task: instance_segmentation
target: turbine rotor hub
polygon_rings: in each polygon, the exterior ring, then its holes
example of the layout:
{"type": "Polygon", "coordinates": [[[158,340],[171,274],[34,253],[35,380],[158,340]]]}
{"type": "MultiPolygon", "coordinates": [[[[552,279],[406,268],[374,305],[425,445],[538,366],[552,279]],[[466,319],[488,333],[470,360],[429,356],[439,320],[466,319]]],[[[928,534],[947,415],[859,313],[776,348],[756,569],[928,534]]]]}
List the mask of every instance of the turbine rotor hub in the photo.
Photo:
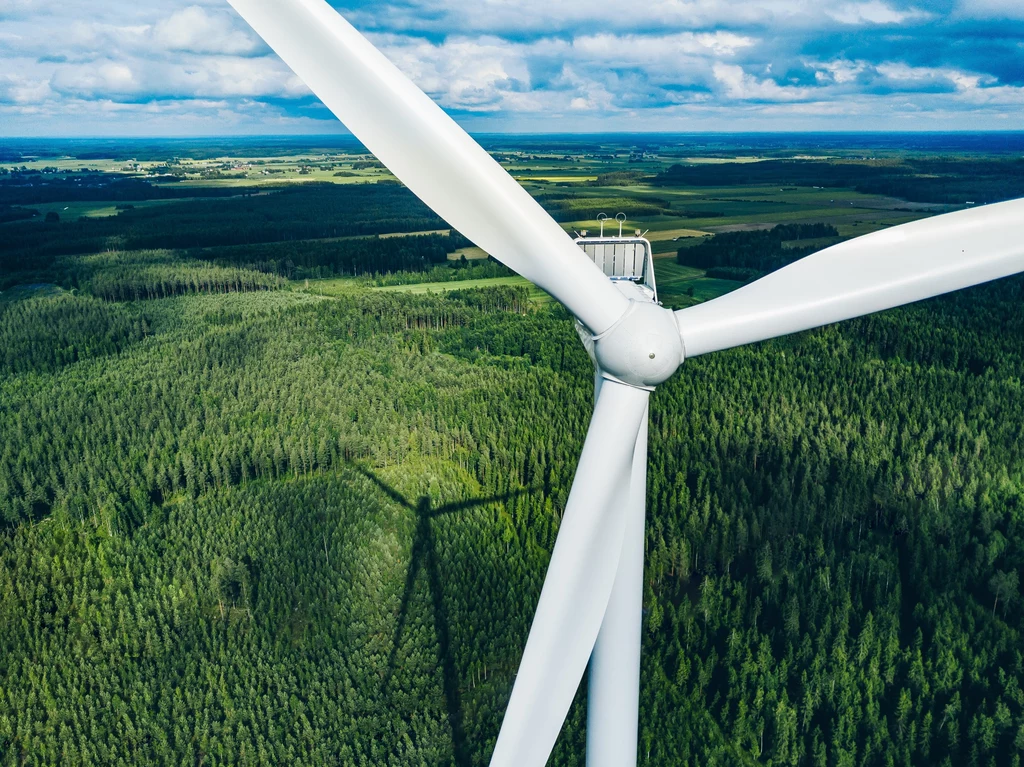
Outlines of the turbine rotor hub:
{"type": "Polygon", "coordinates": [[[666,381],[684,361],[684,351],[678,325],[673,312],[653,303],[631,300],[628,310],[605,332],[593,337],[595,361],[603,373],[623,383],[640,388],[652,388],[666,381]]]}

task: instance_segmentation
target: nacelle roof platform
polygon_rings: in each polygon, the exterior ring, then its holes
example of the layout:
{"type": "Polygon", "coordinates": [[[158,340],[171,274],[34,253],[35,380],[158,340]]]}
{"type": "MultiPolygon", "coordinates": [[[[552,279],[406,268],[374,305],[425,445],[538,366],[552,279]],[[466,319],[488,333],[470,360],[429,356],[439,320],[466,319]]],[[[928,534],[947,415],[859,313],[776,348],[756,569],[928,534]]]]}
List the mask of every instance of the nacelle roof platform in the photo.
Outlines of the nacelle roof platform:
{"type": "MultiPolygon", "coordinates": [[[[625,220],[624,214],[619,214],[619,235],[604,236],[604,219],[599,219],[601,226],[601,234],[596,237],[589,237],[585,229],[575,242],[609,279],[615,282],[626,281],[640,288],[643,296],[653,303],[657,303],[656,284],[653,265],[653,254],[650,242],[637,230],[634,236],[622,236],[622,224],[625,220]]],[[[629,297],[635,298],[637,290],[629,290],[629,297]]]]}

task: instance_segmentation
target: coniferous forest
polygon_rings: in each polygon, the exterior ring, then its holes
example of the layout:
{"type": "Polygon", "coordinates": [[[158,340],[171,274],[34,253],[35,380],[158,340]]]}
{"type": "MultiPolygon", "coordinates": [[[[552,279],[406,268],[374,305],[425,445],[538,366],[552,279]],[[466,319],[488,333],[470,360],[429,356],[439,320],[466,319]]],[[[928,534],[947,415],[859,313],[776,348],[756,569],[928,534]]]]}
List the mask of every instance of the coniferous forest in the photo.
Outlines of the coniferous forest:
{"type": "MultiPolygon", "coordinates": [[[[372,289],[364,279],[330,292],[290,279],[284,267],[352,275],[350,252],[294,243],[325,224],[279,222],[241,204],[245,216],[265,222],[250,231],[251,254],[180,234],[176,243],[152,241],[134,213],[122,219],[141,246],[179,249],[86,252],[58,240],[30,256],[47,223],[26,221],[6,246],[10,285],[46,275],[46,289],[6,291],[0,299],[0,765],[486,765],[498,732],[590,416],[593,370],[565,311],[511,284],[419,293],[372,289]]],[[[1020,575],[1024,567],[1024,279],[1016,278],[840,325],[690,361],[652,397],[639,762],[645,765],[741,765],[1019,767],[1024,753],[1024,650],[1020,575]]],[[[679,253],[683,264],[758,274],[802,254],[800,241],[839,235],[822,227],[716,237],[679,253]]],[[[438,269],[448,236],[432,234],[401,248],[398,240],[367,240],[382,272],[438,269]]],[[[585,686],[573,707],[551,764],[584,765],[585,686]]],[[[68,226],[70,241],[119,236],[115,220],[68,226]]],[[[210,203],[166,203],[175,216],[199,215],[210,203]]],[[[399,218],[410,216],[388,190],[383,198],[399,218]]]]}

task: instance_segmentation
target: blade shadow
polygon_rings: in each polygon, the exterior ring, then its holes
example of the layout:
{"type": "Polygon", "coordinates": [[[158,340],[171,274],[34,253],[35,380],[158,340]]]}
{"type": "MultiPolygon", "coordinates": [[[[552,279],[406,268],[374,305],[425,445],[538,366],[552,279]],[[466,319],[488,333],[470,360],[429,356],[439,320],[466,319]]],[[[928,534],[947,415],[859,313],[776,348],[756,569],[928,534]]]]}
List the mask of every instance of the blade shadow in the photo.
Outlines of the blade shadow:
{"type": "Polygon", "coordinates": [[[436,540],[432,520],[445,515],[466,511],[493,503],[504,502],[533,491],[538,488],[527,488],[510,492],[503,495],[460,501],[433,508],[430,496],[423,496],[414,504],[368,469],[351,462],[353,468],[376,485],[388,498],[416,514],[417,522],[411,549],[411,555],[389,657],[381,690],[384,695],[388,694],[397,665],[397,657],[420,570],[425,567],[431,599],[438,650],[438,661],[441,666],[446,707],[453,740],[455,762],[458,767],[467,767],[471,762],[463,721],[463,712],[458,673],[451,645],[450,623],[444,602],[436,540]]]}

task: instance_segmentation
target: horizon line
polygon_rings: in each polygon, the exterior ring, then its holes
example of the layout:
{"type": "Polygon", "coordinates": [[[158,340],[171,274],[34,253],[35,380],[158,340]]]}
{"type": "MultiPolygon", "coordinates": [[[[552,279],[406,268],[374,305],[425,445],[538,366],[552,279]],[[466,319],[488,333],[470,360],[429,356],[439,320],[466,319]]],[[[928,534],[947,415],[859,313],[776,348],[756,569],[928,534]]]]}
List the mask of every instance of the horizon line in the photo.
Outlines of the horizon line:
{"type": "MultiPolygon", "coordinates": [[[[720,131],[716,130],[694,131],[478,131],[466,131],[472,136],[534,137],[573,136],[770,136],[824,135],[876,136],[883,135],[897,136],[942,135],[1024,135],[1024,129],[983,129],[961,130],[951,129],[863,130],[818,129],[807,130],[720,131]]],[[[0,141],[120,140],[198,140],[221,139],[346,139],[358,141],[351,133],[286,133],[282,134],[266,133],[226,133],[221,134],[169,135],[154,134],[116,135],[95,134],[91,135],[15,136],[0,136],[0,141]]]]}

